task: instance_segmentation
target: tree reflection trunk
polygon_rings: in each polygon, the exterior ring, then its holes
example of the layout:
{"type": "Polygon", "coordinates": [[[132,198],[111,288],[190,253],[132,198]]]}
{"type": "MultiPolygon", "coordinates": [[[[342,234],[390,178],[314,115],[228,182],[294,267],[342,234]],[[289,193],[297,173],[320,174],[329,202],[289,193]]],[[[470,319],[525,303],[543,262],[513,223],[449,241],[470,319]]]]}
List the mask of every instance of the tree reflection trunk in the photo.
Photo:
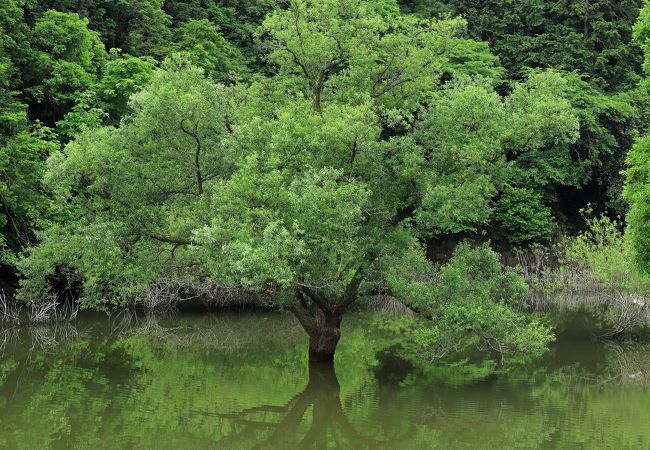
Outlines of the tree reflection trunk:
{"type": "Polygon", "coordinates": [[[309,365],[309,382],[303,394],[307,395],[312,399],[313,409],[312,423],[308,432],[304,437],[301,443],[301,448],[327,448],[327,436],[329,426],[333,419],[339,416],[343,416],[342,406],[340,400],[340,385],[334,369],[334,364],[327,362],[316,362],[312,361],[309,365]]]}
{"type": "Polygon", "coordinates": [[[416,429],[415,427],[403,435],[395,437],[389,441],[384,441],[360,434],[354,428],[345,415],[340,396],[341,388],[332,362],[309,361],[309,380],[304,390],[295,396],[284,406],[275,406],[269,405],[256,407],[234,414],[222,414],[221,417],[232,419],[245,426],[238,435],[248,435],[246,426],[261,428],[266,427],[273,429],[268,437],[254,446],[255,449],[286,448],[319,449],[331,447],[340,448],[398,448],[412,436],[416,429]],[[277,422],[260,422],[249,419],[260,414],[282,414],[282,418],[277,422]],[[307,431],[303,435],[297,434],[306,419],[309,424],[309,412],[311,408],[311,422],[307,431]]]}

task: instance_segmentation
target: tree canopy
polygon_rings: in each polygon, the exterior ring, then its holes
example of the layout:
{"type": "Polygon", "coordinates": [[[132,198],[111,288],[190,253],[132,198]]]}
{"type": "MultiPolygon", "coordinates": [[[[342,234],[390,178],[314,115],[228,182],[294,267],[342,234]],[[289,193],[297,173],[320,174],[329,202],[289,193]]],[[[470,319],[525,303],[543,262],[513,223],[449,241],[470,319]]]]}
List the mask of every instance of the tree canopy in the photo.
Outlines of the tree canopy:
{"type": "Polygon", "coordinates": [[[249,290],[274,306],[292,311],[310,335],[313,357],[332,358],[344,312],[355,302],[391,295],[419,313],[415,353],[438,349],[440,342],[477,343],[489,353],[541,353],[550,339],[550,330],[517,311],[515,300],[523,295],[519,278],[502,267],[487,241],[501,250],[551,241],[585,226],[578,212],[587,205],[612,216],[629,214],[629,239],[642,265],[648,256],[646,145],[648,91],[641,81],[641,46],[647,47],[647,6],[633,36],[632,27],[641,7],[640,0],[476,2],[369,0],[248,0],[240,2],[203,0],[33,1],[6,0],[0,8],[0,218],[2,261],[21,270],[21,298],[31,302],[48,297],[63,285],[79,294],[81,305],[98,308],[138,301],[153,284],[196,286],[207,283],[249,290]],[[451,261],[433,264],[426,251],[442,241],[459,244],[451,261]],[[629,164],[624,197],[622,169],[629,164]],[[458,290],[446,292],[441,287],[452,283],[458,290]]]}
{"type": "MultiPolygon", "coordinates": [[[[414,295],[435,290],[440,277],[452,276],[458,265],[486,264],[498,279],[499,264],[490,250],[465,247],[446,272],[439,272],[426,258],[420,238],[476,231],[491,219],[495,197],[513,175],[509,154],[524,155],[556,147],[559,156],[578,138],[579,121],[569,99],[566,79],[556,72],[535,73],[502,98],[488,77],[499,72],[486,47],[473,58],[456,59],[454,48],[480,48],[462,36],[463,21],[420,20],[402,16],[394,2],[298,1],[266,18],[261,32],[269,34],[269,59],[276,67],[276,75],[244,85],[226,87],[206,78],[184,53],[168,58],[144,90],[131,96],[128,113],[117,127],[85,127],[65,149],[50,156],[44,183],[53,194],[55,218],[20,267],[25,275],[21,295],[28,299],[46,295],[50,278],[65,275],[69,283],[81,285],[84,304],[129,301],[156,280],[208,279],[253,291],[295,314],[311,338],[310,353],[314,358],[331,358],[338,341],[343,314],[358,298],[387,294],[426,311],[432,324],[457,322],[448,306],[464,298],[461,292],[449,298],[414,295]]],[[[508,276],[491,287],[477,287],[471,279],[463,292],[484,291],[483,314],[468,305],[460,306],[492,320],[476,326],[485,329],[485,342],[522,351],[526,332],[543,345],[549,332],[513,311],[506,292],[517,292],[516,279],[508,276]],[[506,329],[492,330],[504,313],[512,316],[506,329]]]]}

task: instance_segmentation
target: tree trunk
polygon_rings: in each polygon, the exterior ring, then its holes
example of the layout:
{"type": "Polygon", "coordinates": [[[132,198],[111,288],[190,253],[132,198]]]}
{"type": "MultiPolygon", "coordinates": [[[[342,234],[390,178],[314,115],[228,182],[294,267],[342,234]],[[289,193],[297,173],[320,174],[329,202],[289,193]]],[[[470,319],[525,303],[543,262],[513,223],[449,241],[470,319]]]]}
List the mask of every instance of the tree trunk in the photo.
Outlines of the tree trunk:
{"type": "Polygon", "coordinates": [[[589,39],[589,28],[590,0],[585,0],[585,15],[583,25],[583,31],[585,40],[589,39]]]}
{"type": "Polygon", "coordinates": [[[310,291],[305,288],[299,289],[297,293],[297,302],[289,308],[298,320],[309,337],[309,362],[333,362],[335,351],[341,335],[341,324],[342,318],[347,308],[356,297],[356,289],[358,285],[356,276],[343,296],[336,302],[329,300],[317,291],[310,291]]]}
{"type": "Polygon", "coordinates": [[[330,317],[317,321],[316,326],[308,330],[309,338],[309,358],[310,362],[333,362],[335,351],[341,335],[340,325],[341,321],[340,318],[330,317]]]}

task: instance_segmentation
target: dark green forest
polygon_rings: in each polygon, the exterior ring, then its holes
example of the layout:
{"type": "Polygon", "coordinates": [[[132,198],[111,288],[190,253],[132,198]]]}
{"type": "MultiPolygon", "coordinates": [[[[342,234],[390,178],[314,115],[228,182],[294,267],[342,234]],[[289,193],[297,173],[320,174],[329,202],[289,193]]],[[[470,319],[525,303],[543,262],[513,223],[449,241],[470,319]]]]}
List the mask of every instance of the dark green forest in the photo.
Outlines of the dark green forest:
{"type": "Polygon", "coordinates": [[[4,276],[19,280],[17,299],[33,305],[66,291],[83,307],[103,309],[141,303],[154,291],[201,295],[225,288],[254,294],[262,304],[292,311],[309,335],[311,357],[333,358],[343,315],[359,298],[382,295],[396,299],[422,317],[407,352],[426,358],[481,345],[495,361],[507,356],[526,359],[543,353],[553,336],[549,326],[518,307],[531,289],[518,268],[503,264],[503,255],[535,249],[551,249],[570,240],[568,254],[607,283],[622,282],[613,268],[623,265],[645,296],[650,265],[650,96],[650,7],[641,0],[166,0],[3,0],[0,5],[0,253],[4,276]]]}

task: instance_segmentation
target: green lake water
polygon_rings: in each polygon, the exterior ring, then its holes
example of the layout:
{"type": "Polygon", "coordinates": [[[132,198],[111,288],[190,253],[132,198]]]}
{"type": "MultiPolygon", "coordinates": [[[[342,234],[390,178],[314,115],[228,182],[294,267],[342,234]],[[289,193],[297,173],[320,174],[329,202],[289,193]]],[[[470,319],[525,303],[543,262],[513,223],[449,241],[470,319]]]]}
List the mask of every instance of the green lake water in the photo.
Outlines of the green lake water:
{"type": "Polygon", "coordinates": [[[359,315],[347,316],[334,368],[309,366],[306,357],[307,339],[291,315],[247,312],[157,317],[112,317],[83,315],[74,323],[0,329],[0,449],[105,449],[122,448],[147,449],[290,449],[294,448],[449,449],[650,449],[650,345],[605,343],[594,339],[588,331],[572,325],[570,334],[562,330],[552,350],[540,364],[508,375],[470,382],[461,369],[413,377],[412,368],[394,356],[389,339],[373,327],[373,321],[359,315]]]}

